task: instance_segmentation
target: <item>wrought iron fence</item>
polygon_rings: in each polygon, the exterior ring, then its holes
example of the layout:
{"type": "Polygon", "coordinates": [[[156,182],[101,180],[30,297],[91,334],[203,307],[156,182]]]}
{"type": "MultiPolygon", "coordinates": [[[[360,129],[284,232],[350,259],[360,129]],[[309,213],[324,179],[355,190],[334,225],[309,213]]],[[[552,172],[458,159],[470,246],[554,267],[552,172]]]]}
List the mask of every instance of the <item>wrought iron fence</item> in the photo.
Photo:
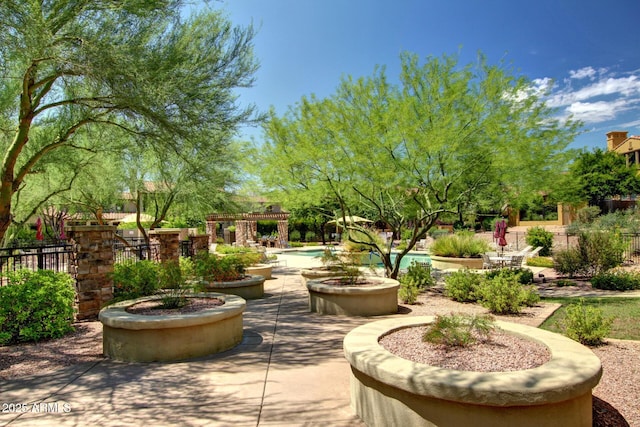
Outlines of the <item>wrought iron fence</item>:
{"type": "Polygon", "coordinates": [[[125,243],[121,241],[114,241],[113,246],[114,256],[114,260],[116,263],[125,262],[135,262],[145,260],[153,260],[158,258],[159,246],[158,244],[148,244],[143,240],[137,240],[125,243]]]}
{"type": "Polygon", "coordinates": [[[72,253],[72,245],[65,243],[51,243],[53,244],[15,246],[3,248],[0,248],[0,272],[3,278],[0,282],[0,286],[6,284],[4,277],[7,273],[21,269],[39,270],[43,269],[52,270],[58,272],[70,272],[69,266],[72,253]]]}

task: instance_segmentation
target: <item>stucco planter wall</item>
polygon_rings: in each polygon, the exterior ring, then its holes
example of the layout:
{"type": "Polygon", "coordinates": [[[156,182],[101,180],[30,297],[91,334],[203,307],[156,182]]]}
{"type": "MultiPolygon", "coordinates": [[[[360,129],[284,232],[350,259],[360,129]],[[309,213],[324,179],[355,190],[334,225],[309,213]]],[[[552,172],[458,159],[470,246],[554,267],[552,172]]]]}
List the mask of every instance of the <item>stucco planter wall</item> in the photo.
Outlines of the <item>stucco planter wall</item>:
{"type": "Polygon", "coordinates": [[[309,311],[323,314],[357,316],[373,316],[397,313],[398,301],[397,293],[400,282],[391,278],[366,278],[372,281],[372,284],[351,286],[331,284],[327,278],[322,279],[308,280],[306,284],[309,294],[309,311]]]}
{"type": "Polygon", "coordinates": [[[301,269],[300,273],[303,279],[304,286],[310,280],[315,280],[325,278],[343,276],[344,274],[344,270],[338,267],[332,268],[324,266],[320,267],[313,267],[309,268],[301,269]]]}
{"type": "Polygon", "coordinates": [[[245,268],[246,274],[263,276],[267,280],[272,279],[272,265],[264,264],[255,264],[257,265],[250,266],[245,268]]]}
{"type": "Polygon", "coordinates": [[[202,281],[208,291],[224,293],[225,294],[231,294],[239,296],[245,299],[254,299],[263,298],[264,294],[264,287],[265,277],[258,275],[247,275],[244,279],[225,282],[212,282],[202,281]]]}
{"type": "Polygon", "coordinates": [[[351,405],[360,418],[370,427],[379,426],[498,426],[538,427],[543,426],[592,426],[592,390],[599,382],[602,372],[600,360],[586,347],[561,335],[528,326],[498,321],[496,326],[508,332],[547,345],[552,355],[550,361],[536,368],[519,371],[486,373],[451,370],[412,362],[393,355],[377,343],[380,337],[394,330],[428,324],[435,319],[431,316],[391,319],[369,323],[353,330],[344,339],[345,356],[351,365],[351,405]]]}
{"type": "Polygon", "coordinates": [[[100,311],[99,318],[103,325],[103,351],[105,356],[117,360],[132,362],[174,361],[203,356],[228,350],[241,342],[243,334],[243,313],[246,307],[246,300],[234,295],[203,293],[193,296],[218,298],[225,301],[223,305],[191,313],[163,315],[146,315],[127,313],[126,308],[142,301],[154,300],[161,297],[155,296],[125,301],[106,307],[100,311]]]}
{"type": "Polygon", "coordinates": [[[459,268],[482,269],[483,265],[482,258],[466,258],[446,257],[433,255],[429,254],[433,268],[434,267],[440,269],[459,268]]]}

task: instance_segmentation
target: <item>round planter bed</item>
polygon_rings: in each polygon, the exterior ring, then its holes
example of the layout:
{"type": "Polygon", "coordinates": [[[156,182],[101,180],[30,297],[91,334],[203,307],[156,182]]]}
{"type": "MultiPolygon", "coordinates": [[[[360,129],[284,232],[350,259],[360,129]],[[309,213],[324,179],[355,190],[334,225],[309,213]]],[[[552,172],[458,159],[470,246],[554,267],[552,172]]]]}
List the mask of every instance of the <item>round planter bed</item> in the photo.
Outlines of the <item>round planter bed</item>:
{"type": "Polygon", "coordinates": [[[245,278],[233,281],[217,282],[212,282],[202,281],[208,291],[224,293],[225,294],[231,294],[239,296],[245,299],[254,299],[263,298],[264,294],[264,287],[265,277],[260,275],[247,275],[245,278]]]}
{"type": "Polygon", "coordinates": [[[272,265],[266,264],[255,264],[257,265],[250,266],[245,268],[245,273],[251,275],[256,275],[263,276],[266,280],[270,280],[272,277],[272,265]]]}
{"type": "Polygon", "coordinates": [[[397,425],[426,426],[459,426],[463,425],[484,426],[592,426],[592,390],[598,383],[602,373],[600,360],[586,347],[561,335],[519,324],[497,321],[496,326],[506,332],[541,343],[550,349],[551,359],[537,368],[508,372],[479,372],[452,370],[409,361],[390,353],[378,343],[379,338],[397,329],[422,326],[433,322],[433,316],[382,320],[361,326],[351,331],[344,339],[345,356],[351,365],[351,405],[360,418],[369,426],[397,425]]]}
{"type": "Polygon", "coordinates": [[[138,299],[125,301],[106,307],[99,312],[99,319],[103,325],[103,352],[105,356],[117,360],[132,362],[175,361],[208,355],[228,350],[241,342],[243,334],[243,313],[246,307],[246,300],[234,295],[202,293],[190,295],[199,298],[215,298],[225,301],[222,305],[194,312],[157,315],[134,314],[126,311],[127,308],[141,302],[160,299],[160,296],[143,297],[138,299]]]}
{"type": "Polygon", "coordinates": [[[343,269],[339,267],[331,267],[324,266],[320,267],[313,267],[309,268],[301,269],[300,273],[303,279],[303,284],[306,284],[310,280],[314,280],[333,277],[343,276],[345,273],[343,269]]]}
{"type": "Polygon", "coordinates": [[[433,266],[436,268],[444,270],[454,268],[460,269],[463,268],[478,269],[482,269],[483,265],[482,258],[466,258],[446,257],[433,255],[429,255],[433,266]]]}
{"type": "Polygon", "coordinates": [[[308,280],[306,284],[309,294],[309,311],[323,314],[358,316],[371,316],[391,314],[397,313],[398,304],[397,295],[399,284],[397,280],[376,277],[367,279],[371,284],[355,285],[332,284],[332,281],[339,278],[308,280]]]}

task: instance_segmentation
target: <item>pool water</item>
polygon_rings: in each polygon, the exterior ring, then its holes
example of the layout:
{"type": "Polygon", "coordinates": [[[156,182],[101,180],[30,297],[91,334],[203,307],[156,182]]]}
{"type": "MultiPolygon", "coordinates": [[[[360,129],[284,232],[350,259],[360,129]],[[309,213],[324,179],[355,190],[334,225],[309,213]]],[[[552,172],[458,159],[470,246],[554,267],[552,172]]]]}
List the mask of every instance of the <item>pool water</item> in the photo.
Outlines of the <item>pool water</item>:
{"type": "MultiPolygon", "coordinates": [[[[429,256],[425,254],[407,254],[402,258],[400,266],[401,269],[407,269],[413,261],[431,263],[431,260],[429,256]]],[[[287,255],[291,255],[309,257],[318,257],[316,258],[322,257],[324,250],[322,249],[312,250],[296,250],[284,252],[287,255]]],[[[367,260],[365,256],[364,264],[374,263],[376,265],[381,267],[383,265],[379,257],[371,253],[367,260]]],[[[396,253],[392,253],[391,258],[394,263],[395,261],[396,253]]]]}

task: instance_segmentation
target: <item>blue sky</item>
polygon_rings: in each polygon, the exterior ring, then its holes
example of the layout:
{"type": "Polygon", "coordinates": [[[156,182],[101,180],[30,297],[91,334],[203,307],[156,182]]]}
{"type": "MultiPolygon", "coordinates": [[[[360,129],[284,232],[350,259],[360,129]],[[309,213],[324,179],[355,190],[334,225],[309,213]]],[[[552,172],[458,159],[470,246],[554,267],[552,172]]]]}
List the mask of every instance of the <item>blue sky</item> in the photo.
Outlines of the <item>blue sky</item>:
{"type": "MultiPolygon", "coordinates": [[[[560,116],[570,114],[584,122],[583,132],[570,147],[577,148],[606,147],[606,131],[625,130],[631,135],[640,135],[640,0],[611,0],[607,2],[591,0],[402,0],[386,1],[364,0],[224,0],[211,5],[216,8],[222,8],[235,25],[245,26],[251,23],[256,27],[255,52],[261,65],[254,88],[241,91],[240,103],[253,103],[265,113],[272,105],[280,115],[306,95],[328,96],[333,93],[342,76],[371,76],[376,65],[385,65],[390,78],[398,75],[400,54],[403,50],[415,53],[422,57],[458,54],[460,64],[472,63],[480,50],[493,65],[503,60],[540,87],[551,85],[552,95],[546,102],[557,109],[560,116]]],[[[261,140],[259,129],[242,129],[242,138],[261,140]]]]}

